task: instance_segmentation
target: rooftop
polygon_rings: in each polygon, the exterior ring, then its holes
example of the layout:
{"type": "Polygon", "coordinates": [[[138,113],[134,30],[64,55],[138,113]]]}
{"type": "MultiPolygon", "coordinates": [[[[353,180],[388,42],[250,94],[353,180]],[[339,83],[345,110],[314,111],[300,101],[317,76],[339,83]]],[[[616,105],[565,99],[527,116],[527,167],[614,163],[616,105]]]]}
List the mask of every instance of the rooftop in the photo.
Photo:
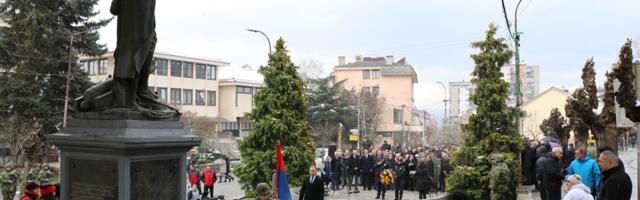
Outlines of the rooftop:
{"type": "Polygon", "coordinates": [[[412,66],[408,64],[405,57],[396,62],[393,61],[393,56],[379,57],[356,57],[356,61],[349,63],[345,63],[344,57],[340,55],[339,60],[339,64],[333,70],[350,70],[355,69],[360,70],[360,68],[371,67],[379,67],[381,70],[381,76],[411,76],[414,83],[418,82],[417,78],[417,74],[412,66]]]}

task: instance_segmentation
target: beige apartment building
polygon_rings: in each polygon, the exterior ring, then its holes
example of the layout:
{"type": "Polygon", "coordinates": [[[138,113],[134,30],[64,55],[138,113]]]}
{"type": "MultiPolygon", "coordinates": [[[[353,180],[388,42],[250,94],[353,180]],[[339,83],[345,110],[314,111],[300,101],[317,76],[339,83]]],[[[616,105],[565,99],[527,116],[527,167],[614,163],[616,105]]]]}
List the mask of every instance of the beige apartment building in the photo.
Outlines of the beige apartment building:
{"type": "MultiPolygon", "coordinates": [[[[385,140],[389,143],[395,146],[403,144],[414,145],[418,145],[426,141],[416,140],[416,138],[422,138],[425,128],[425,114],[414,106],[414,100],[413,95],[414,89],[414,85],[418,82],[417,75],[413,67],[407,63],[405,57],[394,63],[393,56],[379,57],[357,57],[355,62],[347,63],[344,56],[338,56],[338,65],[334,67],[332,74],[337,82],[345,79],[344,86],[347,90],[354,90],[359,94],[362,92],[369,92],[375,96],[378,96],[379,107],[377,124],[375,128],[375,135],[368,137],[373,138],[374,146],[377,149],[385,140]]],[[[363,139],[369,136],[362,135],[363,139]]]]}
{"type": "MultiPolygon", "coordinates": [[[[219,80],[219,68],[228,67],[230,63],[221,60],[190,57],[172,54],[155,52],[154,57],[154,71],[149,78],[150,89],[156,92],[160,100],[179,109],[183,113],[193,113],[197,116],[210,118],[212,122],[217,124],[214,132],[225,132],[235,137],[240,138],[252,127],[251,123],[243,119],[244,114],[250,112],[253,106],[253,97],[255,89],[261,86],[261,82],[256,82],[237,80],[219,80]]],[[[84,57],[80,59],[81,68],[88,73],[92,82],[98,82],[103,81],[110,77],[114,69],[114,63],[113,52],[109,52],[100,57],[84,57]]]]}
{"type": "Polygon", "coordinates": [[[555,87],[551,87],[546,90],[540,94],[531,99],[527,102],[521,105],[521,109],[526,112],[526,114],[522,121],[522,127],[523,133],[527,138],[532,139],[542,139],[544,136],[542,132],[539,127],[542,123],[542,121],[549,117],[552,109],[558,108],[561,114],[566,117],[565,108],[566,103],[567,105],[567,98],[571,95],[566,91],[555,87]]]}

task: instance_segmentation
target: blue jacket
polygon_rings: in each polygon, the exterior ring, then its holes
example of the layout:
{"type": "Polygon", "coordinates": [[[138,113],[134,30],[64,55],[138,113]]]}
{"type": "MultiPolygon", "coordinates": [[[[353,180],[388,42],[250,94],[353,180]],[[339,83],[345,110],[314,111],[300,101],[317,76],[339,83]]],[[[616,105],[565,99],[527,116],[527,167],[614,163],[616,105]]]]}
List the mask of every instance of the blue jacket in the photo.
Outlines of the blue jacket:
{"type": "Polygon", "coordinates": [[[572,161],[569,167],[567,172],[567,176],[569,175],[576,174],[580,175],[582,179],[582,183],[591,189],[591,191],[597,191],[598,188],[600,188],[601,178],[601,171],[598,165],[595,160],[591,159],[587,154],[581,160],[577,160],[572,161]]]}

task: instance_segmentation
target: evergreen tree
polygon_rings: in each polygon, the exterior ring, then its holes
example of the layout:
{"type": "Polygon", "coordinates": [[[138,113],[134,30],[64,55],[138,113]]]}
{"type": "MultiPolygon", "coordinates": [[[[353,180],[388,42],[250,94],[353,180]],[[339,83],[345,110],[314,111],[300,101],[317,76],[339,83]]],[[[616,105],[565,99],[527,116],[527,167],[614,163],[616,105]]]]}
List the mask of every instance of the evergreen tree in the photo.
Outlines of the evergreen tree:
{"type": "Polygon", "coordinates": [[[513,54],[506,43],[504,38],[495,38],[497,26],[490,24],[484,40],[471,43],[473,47],[478,48],[480,52],[471,56],[476,65],[472,74],[472,82],[476,87],[475,91],[470,98],[477,107],[477,112],[469,117],[468,124],[461,126],[465,134],[464,144],[455,152],[451,163],[454,168],[453,173],[447,178],[447,190],[464,189],[473,199],[490,199],[489,174],[491,168],[490,155],[496,153],[503,154],[510,172],[509,182],[500,193],[507,199],[516,199],[516,188],[520,180],[518,155],[522,146],[522,138],[517,132],[517,118],[524,115],[516,108],[508,107],[505,102],[508,98],[509,84],[502,79],[501,67],[509,61],[513,54]]]}
{"type": "Polygon", "coordinates": [[[565,150],[568,144],[568,140],[570,136],[569,133],[571,129],[570,125],[568,124],[567,120],[560,112],[558,108],[553,108],[550,113],[550,116],[546,119],[543,120],[540,126],[540,130],[543,132],[544,136],[552,136],[559,139],[561,143],[565,150]]]}
{"type": "Polygon", "coordinates": [[[336,81],[334,76],[327,77],[308,80],[307,95],[309,99],[308,119],[315,133],[314,136],[316,146],[327,147],[329,141],[336,141],[337,137],[337,130],[340,122],[348,130],[356,126],[356,109],[355,104],[351,105],[350,98],[353,94],[343,88],[343,84],[346,80],[336,81]]]}
{"type": "Polygon", "coordinates": [[[81,92],[91,85],[86,73],[82,71],[77,63],[77,55],[82,54],[92,56],[99,55],[106,51],[105,46],[96,43],[99,38],[98,29],[106,25],[111,20],[92,20],[99,13],[93,10],[98,0],[77,0],[73,1],[63,0],[7,0],[4,4],[0,4],[0,11],[7,17],[9,26],[0,30],[0,81],[0,124],[5,141],[12,145],[12,155],[16,157],[20,153],[24,153],[28,158],[44,145],[44,135],[54,133],[62,125],[64,108],[68,67],[69,61],[71,56],[71,72],[72,76],[70,86],[69,99],[80,96],[81,92]],[[75,37],[73,45],[74,52],[70,52],[70,43],[71,33],[75,37]],[[37,128],[23,129],[19,128],[30,125],[37,128]]]}
{"type": "Polygon", "coordinates": [[[604,85],[605,92],[603,96],[603,110],[599,113],[594,112],[598,107],[598,100],[595,79],[596,74],[594,68],[594,63],[592,58],[587,60],[583,69],[583,73],[581,77],[583,81],[583,87],[576,89],[572,95],[567,100],[565,107],[566,114],[574,131],[576,140],[576,146],[579,148],[584,148],[587,142],[589,131],[593,134],[599,147],[608,146],[617,152],[617,138],[622,130],[617,128],[615,124],[615,107],[613,82],[615,78],[612,73],[607,72],[606,75],[607,78],[604,85]]]}
{"type": "Polygon", "coordinates": [[[256,92],[253,111],[248,115],[255,123],[254,127],[248,135],[239,144],[243,163],[235,168],[243,189],[250,195],[255,193],[255,187],[258,183],[265,182],[271,184],[276,167],[275,152],[276,140],[280,140],[283,148],[283,152],[290,184],[295,186],[301,184],[304,176],[308,174],[308,168],[313,163],[314,153],[314,146],[309,125],[307,121],[307,98],[304,93],[305,85],[297,71],[297,67],[291,62],[284,40],[280,38],[276,43],[275,52],[269,55],[268,65],[260,67],[259,71],[264,77],[264,86],[256,92]]]}

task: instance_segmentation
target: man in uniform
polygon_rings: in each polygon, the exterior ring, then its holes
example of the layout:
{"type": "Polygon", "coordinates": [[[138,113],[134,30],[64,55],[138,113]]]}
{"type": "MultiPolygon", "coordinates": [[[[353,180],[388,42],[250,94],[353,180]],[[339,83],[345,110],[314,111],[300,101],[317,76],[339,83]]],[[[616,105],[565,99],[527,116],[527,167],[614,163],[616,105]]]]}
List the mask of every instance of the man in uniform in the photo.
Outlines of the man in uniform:
{"type": "Polygon", "coordinates": [[[510,195],[511,191],[509,188],[511,174],[508,167],[504,162],[504,158],[502,154],[493,154],[491,160],[492,167],[489,174],[490,180],[490,184],[489,186],[491,191],[490,195],[492,200],[503,200],[510,199],[512,195],[510,195]]]}
{"type": "Polygon", "coordinates": [[[16,186],[17,176],[13,170],[13,165],[11,164],[7,164],[4,171],[0,172],[0,187],[2,191],[3,199],[4,200],[12,200],[15,195],[16,190],[16,186]]]}
{"type": "Polygon", "coordinates": [[[51,178],[53,177],[53,172],[48,168],[50,167],[46,165],[44,166],[43,166],[41,170],[37,173],[37,179],[41,185],[42,184],[49,183],[51,178]]]}

